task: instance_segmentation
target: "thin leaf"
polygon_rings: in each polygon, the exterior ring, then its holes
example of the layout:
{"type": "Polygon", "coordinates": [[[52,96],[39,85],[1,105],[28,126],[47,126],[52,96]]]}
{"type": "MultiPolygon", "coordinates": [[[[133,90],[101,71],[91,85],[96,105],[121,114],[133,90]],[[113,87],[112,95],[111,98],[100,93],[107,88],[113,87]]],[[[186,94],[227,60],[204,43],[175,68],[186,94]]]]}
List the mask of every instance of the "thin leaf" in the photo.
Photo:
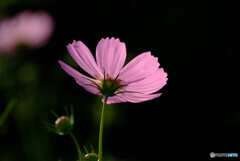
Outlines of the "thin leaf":
{"type": "Polygon", "coordinates": [[[56,111],[51,110],[52,114],[57,118],[59,118],[59,116],[54,112],[56,111]]]}

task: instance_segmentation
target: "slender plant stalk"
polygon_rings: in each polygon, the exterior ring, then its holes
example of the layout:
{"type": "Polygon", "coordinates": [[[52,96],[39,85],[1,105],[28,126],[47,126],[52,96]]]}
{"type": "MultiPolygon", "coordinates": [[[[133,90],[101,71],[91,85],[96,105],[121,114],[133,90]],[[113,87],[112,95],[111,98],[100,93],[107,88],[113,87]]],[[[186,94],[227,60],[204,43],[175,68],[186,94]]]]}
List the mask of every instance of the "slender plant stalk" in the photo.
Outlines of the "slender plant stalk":
{"type": "Polygon", "coordinates": [[[78,153],[78,157],[79,159],[77,160],[82,161],[81,159],[82,157],[81,158],[82,154],[79,146],[79,144],[76,138],[71,131],[69,134],[73,140],[76,146],[77,151],[78,153]]]}
{"type": "Polygon", "coordinates": [[[0,117],[0,128],[2,126],[8,116],[12,110],[16,103],[16,99],[12,99],[8,104],[5,109],[1,116],[0,117]]]}
{"type": "Polygon", "coordinates": [[[104,102],[102,108],[101,119],[100,123],[99,138],[99,150],[98,154],[99,158],[99,161],[102,161],[102,147],[103,133],[104,118],[104,111],[105,107],[108,97],[109,96],[105,96],[104,102]]]}

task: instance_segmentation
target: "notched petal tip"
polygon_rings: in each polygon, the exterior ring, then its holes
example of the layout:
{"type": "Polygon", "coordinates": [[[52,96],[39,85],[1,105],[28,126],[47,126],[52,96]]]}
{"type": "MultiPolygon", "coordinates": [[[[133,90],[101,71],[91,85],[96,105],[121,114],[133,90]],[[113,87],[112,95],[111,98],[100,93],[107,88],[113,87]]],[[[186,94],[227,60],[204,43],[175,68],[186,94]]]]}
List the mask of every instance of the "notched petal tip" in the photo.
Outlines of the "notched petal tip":
{"type": "MultiPolygon", "coordinates": [[[[111,37],[112,38],[109,37],[105,37],[107,38],[103,38],[99,41],[103,41],[101,40],[106,41],[116,41],[121,42],[119,38],[111,37]]],[[[125,43],[124,42],[124,44],[125,44],[125,43]]]]}
{"type": "Polygon", "coordinates": [[[69,43],[66,45],[67,49],[73,45],[70,43],[69,43]]]}
{"type": "Polygon", "coordinates": [[[152,56],[151,51],[146,51],[148,52],[141,53],[149,56],[152,56]]]}
{"type": "Polygon", "coordinates": [[[65,46],[67,46],[67,48],[72,46],[78,42],[75,40],[74,39],[72,43],[69,43],[65,46]]]}
{"type": "Polygon", "coordinates": [[[111,37],[110,41],[113,41],[120,42],[120,39],[119,38],[111,37]]]}
{"type": "Polygon", "coordinates": [[[161,74],[163,78],[167,78],[168,76],[167,72],[165,72],[163,68],[160,68],[158,69],[161,74]]]}

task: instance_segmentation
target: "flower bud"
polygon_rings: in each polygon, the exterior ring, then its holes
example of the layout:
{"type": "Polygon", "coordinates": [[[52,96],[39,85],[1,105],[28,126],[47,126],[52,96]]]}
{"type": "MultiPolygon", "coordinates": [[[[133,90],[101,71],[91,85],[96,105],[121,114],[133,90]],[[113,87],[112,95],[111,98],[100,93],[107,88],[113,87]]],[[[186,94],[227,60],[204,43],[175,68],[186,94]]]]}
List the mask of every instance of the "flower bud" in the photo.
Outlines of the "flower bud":
{"type": "Polygon", "coordinates": [[[61,135],[67,134],[70,133],[73,128],[73,125],[70,120],[69,117],[63,116],[62,116],[55,121],[55,125],[57,132],[61,135]]]}
{"type": "Polygon", "coordinates": [[[97,154],[93,153],[89,153],[85,155],[85,161],[98,161],[98,157],[97,154]]]}

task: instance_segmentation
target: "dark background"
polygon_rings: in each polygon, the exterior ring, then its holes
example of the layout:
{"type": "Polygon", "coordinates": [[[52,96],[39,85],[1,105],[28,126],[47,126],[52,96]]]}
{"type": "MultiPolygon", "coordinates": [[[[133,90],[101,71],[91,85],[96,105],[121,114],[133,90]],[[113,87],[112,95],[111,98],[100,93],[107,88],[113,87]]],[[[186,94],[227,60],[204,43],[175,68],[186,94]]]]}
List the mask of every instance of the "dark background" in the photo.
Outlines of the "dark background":
{"type": "MultiPolygon", "coordinates": [[[[74,132],[81,145],[92,146],[97,151],[99,120],[101,106],[99,97],[92,95],[76,84],[74,80],[61,69],[56,60],[60,59],[80,70],[67,53],[66,45],[74,39],[83,41],[95,55],[96,45],[101,38],[115,37],[126,43],[128,54],[128,61],[142,52],[151,51],[153,55],[158,57],[161,65],[168,74],[168,81],[166,86],[160,90],[163,94],[160,98],[139,104],[125,103],[112,106],[107,109],[108,117],[104,134],[104,155],[110,161],[132,161],[165,160],[209,158],[210,152],[223,153],[240,153],[240,135],[239,128],[240,122],[239,95],[239,63],[237,57],[239,53],[239,35],[240,31],[239,20],[239,6],[233,1],[220,2],[186,1],[173,0],[156,2],[139,0],[117,1],[76,1],[70,0],[63,1],[19,2],[8,4],[2,11],[2,15],[12,15],[25,9],[37,10],[43,9],[52,15],[56,23],[56,27],[50,42],[44,48],[24,53],[25,60],[33,62],[37,65],[39,73],[39,80],[36,86],[27,86],[37,93],[33,117],[26,121],[18,122],[15,114],[9,115],[7,132],[0,136],[0,160],[17,160],[22,161],[29,160],[33,161],[68,160],[76,160],[77,154],[74,145],[68,136],[58,136],[47,132],[40,121],[46,121],[54,123],[55,117],[49,112],[53,109],[60,114],[64,114],[64,106],[74,105],[76,121],[74,132]],[[40,94],[37,89],[42,89],[40,94]]],[[[9,99],[5,94],[1,94],[1,111],[9,99]]]]}

